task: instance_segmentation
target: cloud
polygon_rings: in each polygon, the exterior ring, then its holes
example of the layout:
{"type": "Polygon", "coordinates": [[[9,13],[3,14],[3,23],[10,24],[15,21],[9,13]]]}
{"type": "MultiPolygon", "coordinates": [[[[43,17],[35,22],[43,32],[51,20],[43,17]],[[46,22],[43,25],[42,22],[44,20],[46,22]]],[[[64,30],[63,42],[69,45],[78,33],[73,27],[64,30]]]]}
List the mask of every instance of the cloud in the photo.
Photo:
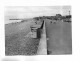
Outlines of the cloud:
{"type": "Polygon", "coordinates": [[[26,18],[31,17],[40,16],[43,15],[41,16],[46,15],[54,15],[59,13],[64,14],[68,14],[68,9],[69,11],[70,7],[64,6],[30,6],[32,7],[28,6],[27,7],[25,6],[26,7],[14,6],[10,6],[6,7],[5,11],[6,15],[4,16],[11,16],[9,17],[14,16],[14,18],[18,17],[19,18],[26,18]]]}

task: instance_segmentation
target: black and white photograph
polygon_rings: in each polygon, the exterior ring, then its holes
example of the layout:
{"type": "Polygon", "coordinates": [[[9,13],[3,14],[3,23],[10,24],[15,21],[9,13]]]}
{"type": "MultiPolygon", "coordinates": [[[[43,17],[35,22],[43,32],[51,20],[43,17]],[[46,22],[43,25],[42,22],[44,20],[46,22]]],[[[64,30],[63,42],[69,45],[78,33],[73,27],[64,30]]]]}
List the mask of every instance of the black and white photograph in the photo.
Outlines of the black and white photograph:
{"type": "Polygon", "coordinates": [[[64,6],[6,6],[5,9],[4,13],[5,31],[5,55],[8,56],[14,56],[19,55],[17,56],[21,55],[24,56],[41,55],[72,55],[72,15],[71,6],[66,6],[62,5],[64,6]]]}

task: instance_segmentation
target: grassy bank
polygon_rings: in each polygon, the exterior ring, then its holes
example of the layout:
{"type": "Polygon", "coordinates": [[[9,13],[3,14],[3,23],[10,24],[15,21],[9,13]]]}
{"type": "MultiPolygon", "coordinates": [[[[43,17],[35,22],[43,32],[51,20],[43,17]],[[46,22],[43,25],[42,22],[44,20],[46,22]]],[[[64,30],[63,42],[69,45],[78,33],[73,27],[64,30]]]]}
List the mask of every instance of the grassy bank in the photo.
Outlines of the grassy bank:
{"type": "Polygon", "coordinates": [[[47,33],[46,31],[47,35],[47,39],[48,37],[49,39],[47,42],[47,48],[49,53],[47,54],[71,54],[72,52],[72,41],[71,37],[72,39],[71,34],[71,23],[66,22],[58,21],[54,23],[50,23],[50,20],[45,20],[46,22],[46,29],[47,33]]]}

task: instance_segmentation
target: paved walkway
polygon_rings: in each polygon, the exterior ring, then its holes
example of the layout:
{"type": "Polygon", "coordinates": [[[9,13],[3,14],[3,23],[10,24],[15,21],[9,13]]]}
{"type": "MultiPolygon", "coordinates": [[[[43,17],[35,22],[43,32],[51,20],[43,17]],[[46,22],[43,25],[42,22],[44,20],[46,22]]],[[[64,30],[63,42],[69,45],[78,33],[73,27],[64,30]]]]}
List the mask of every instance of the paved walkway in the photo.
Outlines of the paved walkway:
{"type": "Polygon", "coordinates": [[[46,38],[46,32],[45,27],[45,23],[44,21],[43,32],[44,33],[42,33],[39,45],[37,53],[37,55],[47,55],[47,51],[46,38]]]}

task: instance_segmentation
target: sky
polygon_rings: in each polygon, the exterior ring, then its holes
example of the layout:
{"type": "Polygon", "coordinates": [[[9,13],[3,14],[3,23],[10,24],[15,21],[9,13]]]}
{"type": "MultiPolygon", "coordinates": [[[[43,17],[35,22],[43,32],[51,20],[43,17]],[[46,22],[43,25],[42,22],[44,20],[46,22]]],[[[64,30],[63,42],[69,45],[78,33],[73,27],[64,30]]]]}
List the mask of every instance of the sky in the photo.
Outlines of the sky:
{"type": "Polygon", "coordinates": [[[6,22],[9,22],[9,19],[24,18],[31,18],[39,16],[53,16],[57,14],[68,15],[69,13],[70,10],[71,12],[71,6],[7,6],[7,8],[6,6],[4,10],[5,12],[5,18],[6,22]]]}

